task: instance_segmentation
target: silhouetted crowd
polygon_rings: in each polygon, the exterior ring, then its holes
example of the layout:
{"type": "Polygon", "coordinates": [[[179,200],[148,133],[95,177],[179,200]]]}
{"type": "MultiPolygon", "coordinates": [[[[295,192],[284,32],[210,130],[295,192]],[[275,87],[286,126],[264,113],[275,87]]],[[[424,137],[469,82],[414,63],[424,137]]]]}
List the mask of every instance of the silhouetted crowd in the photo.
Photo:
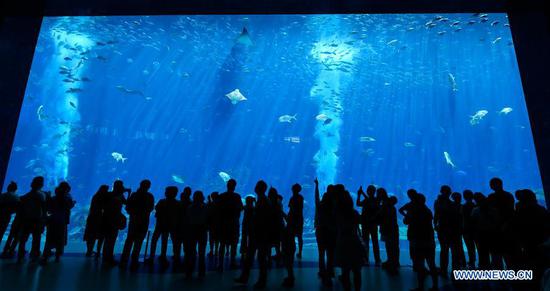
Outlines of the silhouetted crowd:
{"type": "MultiPolygon", "coordinates": [[[[426,277],[431,277],[433,289],[437,289],[439,276],[448,277],[450,252],[452,270],[471,269],[491,269],[534,270],[537,277],[548,265],[542,254],[542,244],[550,238],[550,216],[547,210],[537,203],[535,193],[527,189],[515,191],[515,196],[505,191],[501,179],[493,178],[489,184],[494,192],[488,195],[468,190],[453,193],[449,186],[443,185],[431,211],[427,206],[425,196],[413,189],[406,191],[409,201],[397,210],[397,197],[388,195],[385,189],[370,185],[365,190],[359,188],[355,202],[343,184],[329,185],[322,195],[315,179],[315,208],[314,225],[318,251],[319,277],[323,285],[332,287],[336,267],[341,270],[338,280],[345,290],[361,290],[361,267],[370,264],[369,256],[371,243],[375,266],[379,266],[391,274],[397,274],[400,267],[400,254],[398,212],[403,218],[409,243],[409,252],[418,280],[418,289],[423,290],[426,277]],[[381,261],[379,239],[385,243],[386,261],[381,261]],[[439,269],[435,262],[436,236],[440,247],[439,269]],[[362,212],[355,211],[355,206],[360,207],[362,212]]],[[[235,284],[247,284],[253,263],[257,261],[259,268],[259,278],[253,287],[262,288],[266,286],[269,267],[274,263],[287,269],[287,276],[281,284],[285,287],[293,287],[295,279],[293,268],[295,258],[302,259],[304,219],[304,200],[299,183],[292,186],[292,195],[288,203],[288,212],[284,211],[283,196],[261,179],[255,186],[255,196],[242,197],[236,191],[237,181],[229,179],[225,193],[214,192],[206,197],[202,191],[185,187],[178,198],[179,189],[174,186],[165,187],[165,197],[157,202],[149,191],[152,182],[144,179],[134,193],[118,179],[112,186],[102,185],[92,197],[84,233],[87,246],[86,257],[101,258],[104,265],[138,270],[142,248],[145,241],[145,265],[153,266],[156,259],[163,270],[171,266],[191,276],[195,271],[201,279],[206,274],[206,256],[213,260],[218,271],[222,273],[227,264],[232,269],[240,267],[242,271],[235,284]],[[119,261],[115,260],[114,251],[119,232],[125,229],[127,234],[119,261]],[[150,238],[149,221],[154,210],[155,226],[150,238]],[[167,252],[169,238],[173,248],[173,256],[170,263],[167,252]],[[160,256],[156,256],[157,245],[160,238],[161,242],[160,256]],[[237,261],[237,251],[241,256],[240,265],[237,261]]],[[[12,181],[7,188],[7,192],[0,195],[0,235],[2,239],[11,221],[11,226],[2,254],[4,258],[16,257],[20,264],[25,258],[27,240],[32,236],[30,259],[46,265],[55,248],[55,260],[59,261],[67,242],[71,211],[75,204],[70,194],[71,188],[67,182],[60,182],[53,194],[43,191],[44,177],[35,177],[27,194],[18,197],[16,184],[12,181]],[[46,231],[45,247],[40,251],[42,232],[46,231]]]]}

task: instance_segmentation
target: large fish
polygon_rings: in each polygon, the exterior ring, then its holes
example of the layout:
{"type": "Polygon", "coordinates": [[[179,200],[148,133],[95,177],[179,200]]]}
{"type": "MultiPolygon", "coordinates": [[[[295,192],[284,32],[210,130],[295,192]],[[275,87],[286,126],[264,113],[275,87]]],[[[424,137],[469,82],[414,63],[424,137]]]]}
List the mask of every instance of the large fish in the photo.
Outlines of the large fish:
{"type": "Polygon", "coordinates": [[[445,151],[443,152],[446,163],[452,167],[453,168],[455,168],[456,167],[451,158],[449,153],[445,151]]]}
{"type": "Polygon", "coordinates": [[[230,175],[225,172],[221,171],[218,174],[222,180],[226,183],[231,179],[230,175]]]}
{"type": "Polygon", "coordinates": [[[245,46],[251,46],[252,44],[252,42],[250,36],[246,27],[243,27],[243,29],[241,33],[237,39],[236,42],[245,46]]]}
{"type": "Polygon", "coordinates": [[[239,89],[236,89],[231,92],[225,95],[231,102],[232,104],[236,104],[239,102],[247,100],[247,98],[243,95],[242,94],[239,89]]]}

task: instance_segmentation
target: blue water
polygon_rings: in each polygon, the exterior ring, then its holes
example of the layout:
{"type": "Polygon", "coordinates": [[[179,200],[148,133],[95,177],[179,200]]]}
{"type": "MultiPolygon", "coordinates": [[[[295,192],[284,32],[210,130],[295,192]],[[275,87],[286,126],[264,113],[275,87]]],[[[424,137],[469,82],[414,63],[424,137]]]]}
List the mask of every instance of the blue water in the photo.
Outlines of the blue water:
{"type": "Polygon", "coordinates": [[[224,190],[224,173],[238,180],[237,191],[244,195],[251,194],[257,179],[264,179],[288,198],[292,183],[302,183],[306,200],[312,206],[313,178],[319,177],[321,184],[344,183],[351,190],[372,183],[385,187],[404,203],[404,192],[411,186],[426,194],[430,204],[442,183],[461,191],[466,188],[487,193],[489,178],[496,176],[504,178],[506,189],[533,188],[542,202],[543,192],[511,34],[505,14],[473,15],[469,14],[415,15],[259,15],[88,17],[44,17],[34,57],[6,179],[18,181],[23,192],[34,175],[46,175],[49,189],[63,179],[73,184],[73,195],[83,208],[100,184],[110,184],[118,178],[134,189],[142,178],[153,180],[152,192],[160,199],[166,185],[188,186],[208,192],[224,190]],[[233,104],[226,95],[236,89],[247,99],[233,104]]]}

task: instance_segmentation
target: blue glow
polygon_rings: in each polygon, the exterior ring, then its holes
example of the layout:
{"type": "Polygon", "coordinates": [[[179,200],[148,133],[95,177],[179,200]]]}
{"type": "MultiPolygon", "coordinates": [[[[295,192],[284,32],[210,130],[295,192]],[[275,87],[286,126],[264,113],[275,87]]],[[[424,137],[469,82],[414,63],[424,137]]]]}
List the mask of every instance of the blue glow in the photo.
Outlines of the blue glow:
{"type": "Polygon", "coordinates": [[[44,19],[33,62],[6,179],[18,181],[24,190],[34,175],[46,175],[50,190],[59,180],[68,180],[73,186],[73,194],[83,209],[98,186],[120,178],[134,189],[142,178],[152,179],[154,196],[161,198],[166,185],[190,186],[207,192],[223,190],[228,176],[238,180],[237,191],[244,195],[252,193],[254,183],[261,177],[289,198],[292,183],[302,183],[306,199],[312,206],[313,180],[317,175],[322,185],[344,182],[351,191],[371,183],[385,187],[403,203],[406,189],[413,187],[426,194],[430,204],[442,183],[461,191],[466,188],[489,193],[488,180],[495,176],[503,177],[506,189],[531,188],[536,190],[538,199],[543,200],[542,186],[508,21],[505,14],[489,14],[486,18],[467,14],[416,14],[410,15],[251,15],[90,17],[49,17],[44,19]]]}

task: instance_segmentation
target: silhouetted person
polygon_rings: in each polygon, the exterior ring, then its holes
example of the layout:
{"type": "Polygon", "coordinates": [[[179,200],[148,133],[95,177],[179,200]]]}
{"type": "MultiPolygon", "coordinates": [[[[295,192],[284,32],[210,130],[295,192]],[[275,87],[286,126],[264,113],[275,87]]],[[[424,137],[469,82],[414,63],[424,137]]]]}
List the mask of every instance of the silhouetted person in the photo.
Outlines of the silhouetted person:
{"type": "Polygon", "coordinates": [[[397,211],[395,207],[397,203],[397,199],[395,196],[387,197],[387,191],[383,188],[378,188],[377,191],[379,198],[382,203],[380,208],[378,220],[381,221],[380,230],[382,240],[384,241],[387,254],[387,261],[381,264],[385,269],[392,273],[396,272],[400,265],[399,260],[399,229],[397,221],[397,211]]]}
{"type": "MultiPolygon", "coordinates": [[[[298,249],[297,258],[302,258],[303,242],[303,231],[304,219],[303,215],[304,199],[300,193],[302,188],[300,184],[294,184],[292,187],[292,195],[289,201],[288,208],[289,206],[288,219],[287,224],[288,224],[287,228],[290,227],[290,232],[286,229],[285,235],[289,233],[294,234],[298,241],[298,249]]],[[[294,238],[291,239],[294,240],[294,238]]]]}
{"type": "Polygon", "coordinates": [[[484,270],[489,268],[491,264],[491,255],[492,251],[491,247],[491,243],[497,231],[497,222],[499,221],[498,214],[493,208],[489,207],[486,197],[481,193],[478,192],[474,194],[474,198],[476,205],[472,211],[471,220],[472,222],[474,239],[478,253],[479,261],[478,268],[484,270]]]}
{"type": "Polygon", "coordinates": [[[129,215],[128,231],[121,258],[121,265],[123,266],[127,263],[131,252],[131,268],[137,268],[142,245],[147,233],[149,225],[150,215],[154,208],[154,196],[149,191],[152,183],[148,180],[143,180],[136,192],[132,193],[128,198],[126,204],[126,211],[129,215]]]}
{"type": "Polygon", "coordinates": [[[87,217],[84,235],[84,241],[86,241],[87,249],[86,256],[89,257],[94,255],[93,249],[97,241],[97,246],[96,259],[100,255],[103,243],[103,236],[101,232],[101,225],[103,217],[103,205],[109,194],[109,185],[101,185],[98,190],[93,196],[90,204],[89,213],[87,217]]]}
{"type": "Polygon", "coordinates": [[[56,249],[55,260],[57,263],[64,252],[64,248],[67,243],[68,233],[68,226],[70,222],[71,209],[73,208],[76,202],[72,198],[70,194],[71,186],[66,182],[61,182],[55,190],[55,196],[47,199],[46,204],[48,216],[47,217],[47,229],[46,240],[43,253],[42,261],[41,263],[46,264],[48,259],[52,253],[52,249],[56,249]]]}
{"type": "Polygon", "coordinates": [[[453,192],[451,196],[452,201],[450,209],[450,213],[451,225],[450,229],[452,234],[451,237],[451,249],[456,249],[457,259],[456,261],[453,257],[453,269],[463,269],[466,265],[465,255],[464,252],[462,239],[463,231],[462,206],[461,201],[461,194],[458,192],[453,192]]]}
{"type": "MultiPolygon", "coordinates": [[[[169,186],[165,188],[165,199],[160,199],[155,207],[155,211],[156,223],[151,242],[149,258],[146,262],[151,265],[155,262],[154,261],[158,240],[161,237],[161,254],[159,258],[162,267],[168,266],[167,253],[168,238],[170,237],[174,249],[177,243],[177,224],[179,217],[179,209],[181,206],[176,198],[178,193],[178,188],[174,186],[169,186]]],[[[177,254],[175,250],[173,254],[177,254]]]]}
{"type": "Polygon", "coordinates": [[[550,237],[550,213],[542,206],[537,203],[536,196],[533,191],[526,189],[520,190],[522,194],[520,195],[521,199],[516,206],[516,214],[514,218],[514,230],[521,248],[521,256],[522,260],[521,269],[534,270],[534,279],[535,283],[549,263],[545,261],[545,257],[542,246],[550,237]]]}
{"type": "Polygon", "coordinates": [[[417,272],[418,288],[414,290],[424,290],[424,282],[427,272],[424,264],[428,264],[429,272],[432,278],[432,289],[436,290],[438,287],[438,277],[435,262],[435,244],[433,224],[432,225],[433,218],[432,213],[429,208],[425,205],[425,196],[419,193],[415,193],[414,195],[410,196],[411,200],[406,212],[403,213],[405,217],[404,222],[408,227],[407,235],[410,246],[410,250],[415,254],[411,256],[413,263],[413,269],[417,272]]]}
{"type": "Polygon", "coordinates": [[[283,287],[289,288],[294,286],[295,279],[293,266],[294,264],[294,256],[296,252],[296,244],[294,240],[297,235],[295,232],[294,227],[287,223],[283,230],[281,240],[281,249],[283,264],[287,272],[287,277],[284,278],[282,284],[283,287]]]}
{"type": "Polygon", "coordinates": [[[353,200],[347,190],[340,184],[335,187],[337,189],[336,196],[335,213],[334,217],[337,226],[336,231],[335,265],[340,267],[342,271],[341,280],[344,290],[352,290],[352,286],[350,280],[350,273],[353,273],[353,289],[357,291],[361,290],[361,268],[364,262],[365,256],[365,250],[360,239],[359,228],[360,216],[354,209],[353,200]]]}
{"type": "Polygon", "coordinates": [[[513,234],[509,233],[509,226],[514,214],[514,196],[503,189],[503,183],[501,179],[497,178],[492,178],[490,181],[490,187],[494,192],[488,195],[487,202],[489,206],[496,210],[499,219],[497,222],[497,231],[491,243],[494,254],[494,259],[492,256],[492,264],[495,269],[503,269],[503,258],[504,258],[509,269],[513,267],[512,259],[510,254],[514,251],[515,243],[511,238],[513,238],[513,234]]]}
{"type": "Polygon", "coordinates": [[[213,258],[217,258],[219,253],[219,227],[220,221],[219,217],[218,204],[219,192],[213,192],[210,196],[207,204],[208,214],[208,234],[210,250],[208,256],[213,258]]]}
{"type": "Polygon", "coordinates": [[[276,265],[279,266],[281,262],[281,238],[284,226],[284,218],[285,214],[283,210],[282,201],[282,196],[279,195],[277,189],[271,186],[268,192],[268,199],[269,199],[273,209],[273,218],[271,227],[271,243],[269,251],[270,256],[269,257],[268,262],[270,265],[272,260],[271,253],[271,248],[275,248],[275,257],[276,265]]]}
{"type": "Polygon", "coordinates": [[[251,269],[254,259],[256,253],[257,255],[260,273],[258,281],[254,285],[255,288],[263,288],[266,286],[267,278],[267,263],[271,241],[271,231],[270,227],[272,226],[274,217],[273,212],[273,207],[265,194],[267,190],[267,184],[261,180],[256,183],[255,192],[257,196],[257,201],[253,219],[253,227],[252,229],[249,250],[249,254],[245,259],[243,263],[242,272],[239,278],[235,279],[235,283],[246,284],[248,281],[251,269]]]}
{"type": "Polygon", "coordinates": [[[462,207],[463,234],[464,241],[467,249],[468,255],[468,267],[473,270],[476,266],[476,248],[474,238],[474,226],[472,222],[472,212],[475,206],[473,199],[474,195],[471,190],[463,190],[463,197],[465,201],[462,207]]]}
{"type": "Polygon", "coordinates": [[[44,227],[46,216],[46,198],[49,193],[45,193],[41,190],[44,185],[44,178],[40,176],[33,178],[31,185],[31,191],[20,197],[21,225],[20,242],[18,252],[18,262],[22,261],[25,255],[25,245],[30,235],[32,235],[32,245],[30,253],[30,257],[33,261],[38,259],[40,255],[40,246],[41,238],[44,227]]]}
{"type": "MultiPolygon", "coordinates": [[[[5,193],[0,194],[0,243],[4,235],[13,215],[17,211],[20,201],[18,195],[16,194],[17,190],[17,184],[14,182],[10,182],[5,193]]],[[[7,242],[5,246],[10,246],[7,242]]]]}
{"type": "Polygon", "coordinates": [[[206,268],[205,260],[207,239],[207,231],[208,211],[205,203],[204,202],[204,196],[202,191],[196,191],[193,195],[193,201],[187,210],[187,220],[189,229],[190,251],[189,258],[189,264],[186,268],[187,275],[189,278],[192,274],[197,260],[197,251],[198,253],[198,276],[201,278],[205,276],[206,268]]]}
{"type": "Polygon", "coordinates": [[[245,204],[243,214],[242,226],[241,245],[240,252],[243,257],[247,256],[249,252],[250,239],[251,239],[250,235],[253,230],[253,220],[255,208],[255,198],[251,196],[245,197],[245,204]]]}
{"type": "Polygon", "coordinates": [[[230,247],[230,268],[236,268],[236,254],[240,231],[240,214],[243,208],[241,197],[238,193],[235,192],[237,182],[233,179],[227,180],[227,191],[221,194],[220,195],[218,201],[218,207],[220,223],[220,244],[219,255],[218,270],[223,272],[226,247],[230,247]]]}
{"type": "Polygon", "coordinates": [[[440,246],[440,268],[443,276],[447,276],[448,272],[449,255],[449,251],[451,251],[452,259],[455,264],[459,261],[458,250],[455,246],[454,242],[456,242],[454,230],[456,226],[453,222],[452,207],[452,203],[450,199],[452,192],[450,187],[444,184],[440,189],[440,193],[434,203],[434,226],[437,233],[440,246]]]}
{"type": "Polygon", "coordinates": [[[332,286],[332,277],[334,277],[334,254],[336,239],[336,233],[335,224],[333,220],[334,208],[334,200],[335,194],[333,185],[329,185],[321,200],[317,178],[314,180],[315,186],[315,232],[318,249],[319,259],[319,270],[318,274],[321,279],[324,286],[332,286]]]}
{"type": "MultiPolygon", "coordinates": [[[[405,203],[403,206],[398,209],[399,213],[405,217],[406,220],[406,218],[408,213],[412,208],[414,205],[414,200],[417,193],[418,192],[414,189],[411,189],[407,190],[407,197],[409,198],[409,202],[405,203]]],[[[411,243],[409,243],[409,254],[412,261],[414,262],[415,258],[414,259],[415,252],[414,254],[415,249],[413,247],[411,243]]],[[[407,237],[409,241],[410,239],[410,233],[411,229],[410,226],[407,230],[407,237]]],[[[414,264],[413,267],[414,269],[414,264]]],[[[418,270],[413,270],[416,271],[418,270]]]]}
{"type": "Polygon", "coordinates": [[[181,263],[180,258],[183,245],[183,254],[184,252],[183,261],[184,266],[188,264],[189,257],[188,255],[190,246],[190,242],[188,238],[188,230],[186,218],[187,217],[186,213],[187,209],[192,203],[191,199],[192,191],[191,187],[185,187],[180,195],[179,203],[180,203],[178,218],[177,223],[177,233],[178,237],[176,245],[174,248],[174,265],[176,268],[180,266],[181,263]]]}
{"type": "Polygon", "coordinates": [[[379,206],[376,200],[375,194],[376,192],[376,187],[372,185],[368,185],[366,192],[366,196],[361,187],[358,192],[356,204],[357,206],[362,207],[361,218],[361,231],[366,250],[365,254],[366,258],[366,264],[369,265],[369,242],[372,241],[373,253],[376,267],[381,264],[378,236],[378,225],[376,220],[375,222],[375,216],[379,210],[379,206]],[[361,201],[362,196],[365,198],[361,201]]]}
{"type": "Polygon", "coordinates": [[[126,204],[126,199],[124,196],[124,192],[130,194],[131,190],[125,188],[121,179],[114,182],[112,191],[107,196],[103,205],[103,216],[101,229],[104,241],[102,256],[103,263],[107,265],[115,265],[118,263],[114,258],[114,249],[118,235],[119,230],[126,229],[127,219],[122,212],[123,205],[126,204]]]}

